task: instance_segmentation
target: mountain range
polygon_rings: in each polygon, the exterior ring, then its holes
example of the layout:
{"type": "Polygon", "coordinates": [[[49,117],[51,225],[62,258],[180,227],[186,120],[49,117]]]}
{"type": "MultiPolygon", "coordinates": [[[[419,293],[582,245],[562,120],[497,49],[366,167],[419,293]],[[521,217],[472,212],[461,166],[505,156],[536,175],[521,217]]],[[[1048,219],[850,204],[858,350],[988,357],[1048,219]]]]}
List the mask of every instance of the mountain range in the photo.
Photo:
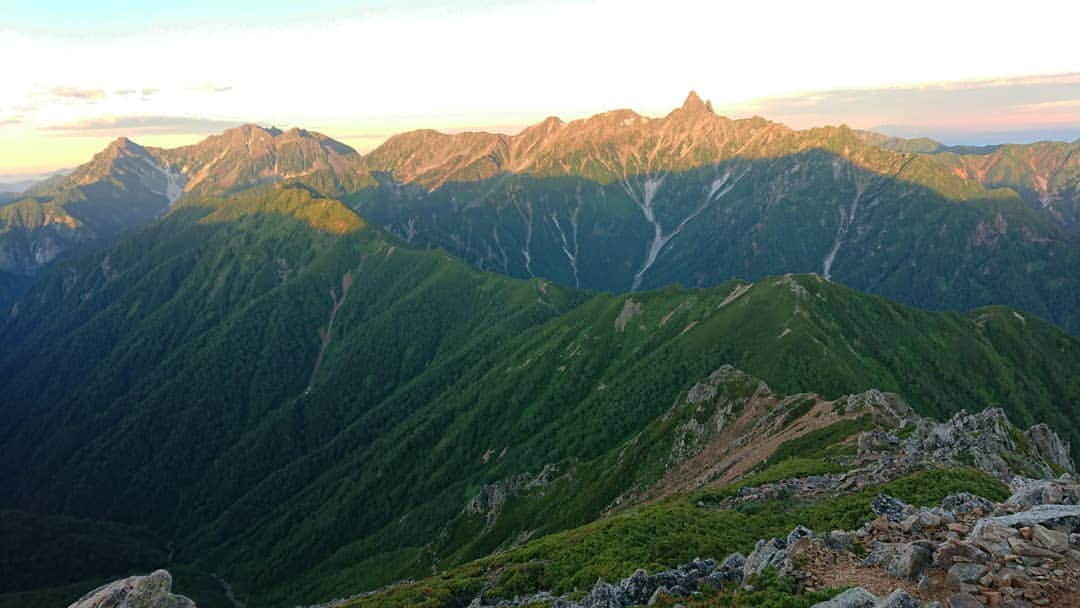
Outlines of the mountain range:
{"type": "MultiPolygon", "coordinates": [[[[360,600],[362,605],[466,606],[482,588],[506,598],[548,589],[571,593],[601,576],[629,576],[633,558],[671,567],[697,549],[734,550],[804,513],[800,502],[775,515],[701,514],[712,502],[729,499],[734,484],[859,471],[864,432],[920,442],[936,460],[911,462],[876,480],[937,501],[955,491],[1004,492],[988,474],[1046,476],[1070,471],[1080,448],[1080,342],[1061,328],[1076,330],[1076,232],[1049,207],[1006,188],[989,189],[953,161],[1002,151],[896,151],[898,144],[842,127],[797,131],[760,119],[728,121],[694,95],[665,118],[646,118],[624,110],[568,123],[549,119],[516,135],[407,133],[364,156],[320,134],[245,126],[188,147],[162,151],[119,139],[89,163],[1,208],[11,288],[0,323],[0,565],[0,606],[64,605],[109,578],[168,565],[180,590],[209,608],[231,605],[222,588],[256,606],[292,606],[366,592],[409,578],[418,582],[360,600]],[[678,534],[658,543],[635,526],[684,529],[700,516],[708,539],[678,534]]],[[[859,486],[857,495],[836,499],[862,517],[873,487],[859,486]]]]}
{"type": "MultiPolygon", "coordinates": [[[[179,196],[220,195],[267,183],[299,182],[343,201],[362,215],[416,245],[443,248],[482,269],[522,278],[537,276],[575,287],[620,292],[667,285],[710,286],[734,278],[752,280],[772,274],[815,272],[855,288],[923,308],[960,311],[987,304],[1007,304],[1040,316],[1073,333],[1080,331],[1077,212],[1080,199],[1080,144],[1051,142],[1019,146],[953,149],[928,140],[901,140],[837,126],[799,131],[759,118],[732,120],[717,115],[692,92],[682,107],[659,119],[620,110],[566,123],[552,117],[515,135],[418,131],[397,135],[365,156],[325,136],[297,129],[286,132],[249,125],[173,150],[144,148],[122,138],[69,176],[52,179],[15,202],[0,206],[0,268],[16,286],[66,249],[97,242],[161,215],[179,196]]],[[[16,290],[8,288],[1,304],[9,305],[16,290]]]]}

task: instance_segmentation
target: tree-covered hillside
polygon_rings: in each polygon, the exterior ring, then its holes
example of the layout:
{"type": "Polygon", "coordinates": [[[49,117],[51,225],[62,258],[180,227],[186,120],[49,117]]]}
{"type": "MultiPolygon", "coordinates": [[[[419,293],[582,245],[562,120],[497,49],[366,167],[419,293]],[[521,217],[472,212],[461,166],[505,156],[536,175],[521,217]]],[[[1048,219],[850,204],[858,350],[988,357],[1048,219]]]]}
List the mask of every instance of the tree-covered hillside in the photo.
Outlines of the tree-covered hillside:
{"type": "MultiPolygon", "coordinates": [[[[166,218],[94,255],[59,262],[36,283],[0,327],[0,485],[0,509],[144,526],[176,550],[174,558],[220,574],[259,606],[322,600],[295,595],[363,559],[373,566],[352,591],[423,573],[429,546],[487,483],[543,469],[545,465],[596,459],[643,430],[698,380],[729,363],[762,379],[780,393],[815,391],[829,398],[874,388],[896,392],[920,412],[935,415],[998,404],[1023,426],[1044,420],[1080,446],[1076,406],[1080,401],[1080,343],[1031,315],[996,306],[965,313],[929,313],[867,296],[815,275],[777,276],[701,289],[673,288],[623,295],[584,292],[540,279],[518,280],[477,270],[442,251],[415,248],[363,220],[338,200],[321,197],[311,186],[288,185],[182,200],[166,218]]],[[[471,556],[450,551],[441,556],[443,567],[471,556]]]]}

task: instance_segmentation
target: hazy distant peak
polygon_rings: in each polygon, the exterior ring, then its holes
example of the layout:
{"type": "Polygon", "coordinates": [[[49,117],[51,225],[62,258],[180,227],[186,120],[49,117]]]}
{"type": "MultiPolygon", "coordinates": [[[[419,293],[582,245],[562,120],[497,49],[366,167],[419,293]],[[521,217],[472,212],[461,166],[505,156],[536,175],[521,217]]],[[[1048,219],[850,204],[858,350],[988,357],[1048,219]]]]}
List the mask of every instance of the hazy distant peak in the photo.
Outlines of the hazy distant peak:
{"type": "Polygon", "coordinates": [[[683,111],[689,113],[714,113],[711,102],[705,101],[694,91],[690,91],[688,95],[680,108],[683,111]]]}

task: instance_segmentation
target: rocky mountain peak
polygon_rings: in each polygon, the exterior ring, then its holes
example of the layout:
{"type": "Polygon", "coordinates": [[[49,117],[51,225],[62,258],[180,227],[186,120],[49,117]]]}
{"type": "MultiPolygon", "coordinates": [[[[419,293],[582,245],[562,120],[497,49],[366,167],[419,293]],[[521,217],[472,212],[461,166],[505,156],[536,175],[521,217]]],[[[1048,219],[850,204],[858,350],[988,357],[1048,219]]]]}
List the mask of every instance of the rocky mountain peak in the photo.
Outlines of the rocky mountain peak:
{"type": "Polygon", "coordinates": [[[696,114],[707,113],[714,113],[711,102],[705,101],[694,91],[690,91],[688,95],[680,108],[683,112],[696,114]]]}
{"type": "Polygon", "coordinates": [[[121,136],[111,142],[100,154],[103,158],[110,159],[115,159],[127,156],[137,155],[142,156],[147,154],[146,149],[125,136],[121,136]]]}
{"type": "Polygon", "coordinates": [[[237,133],[247,136],[256,135],[254,136],[264,135],[262,136],[276,137],[283,134],[283,131],[273,126],[266,127],[252,123],[247,123],[232,129],[228,129],[224,131],[223,135],[227,135],[233,133],[237,133]]]}

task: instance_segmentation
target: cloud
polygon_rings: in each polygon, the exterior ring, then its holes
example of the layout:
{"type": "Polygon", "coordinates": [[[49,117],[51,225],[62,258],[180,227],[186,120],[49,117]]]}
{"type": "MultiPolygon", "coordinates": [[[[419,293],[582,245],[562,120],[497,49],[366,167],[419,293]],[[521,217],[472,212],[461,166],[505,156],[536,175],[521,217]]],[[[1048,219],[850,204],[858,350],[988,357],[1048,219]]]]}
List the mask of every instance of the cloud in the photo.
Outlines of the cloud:
{"type": "Polygon", "coordinates": [[[132,95],[136,93],[136,89],[119,89],[115,91],[114,90],[114,94],[118,96],[128,96],[132,95]]]}
{"type": "Polygon", "coordinates": [[[106,94],[104,90],[100,89],[88,89],[76,87],[64,86],[59,86],[51,88],[50,92],[53,96],[72,99],[77,99],[89,101],[94,101],[104,98],[106,94]]]}
{"type": "Polygon", "coordinates": [[[11,116],[9,117],[4,117],[0,118],[0,127],[21,124],[23,121],[20,116],[11,116]]]}
{"type": "Polygon", "coordinates": [[[107,135],[123,133],[131,135],[150,134],[203,134],[217,132],[240,125],[241,121],[234,121],[176,116],[159,116],[129,115],[127,116],[105,116],[62,124],[43,126],[38,130],[64,136],[107,135]]]}
{"type": "Polygon", "coordinates": [[[157,88],[151,87],[146,87],[141,89],[141,95],[144,97],[148,97],[156,95],[161,91],[157,88]]]}
{"type": "Polygon", "coordinates": [[[1065,126],[1077,123],[1080,115],[1080,73],[1059,74],[947,82],[935,82],[887,87],[820,91],[760,99],[737,112],[750,111],[798,128],[828,124],[844,123],[859,128],[875,128],[881,125],[903,125],[906,133],[926,134],[947,128],[962,138],[962,133],[1065,126]]]}
{"type": "Polygon", "coordinates": [[[233,90],[233,85],[228,85],[207,83],[205,84],[196,85],[188,87],[189,90],[197,92],[208,93],[225,93],[233,90]]]}

